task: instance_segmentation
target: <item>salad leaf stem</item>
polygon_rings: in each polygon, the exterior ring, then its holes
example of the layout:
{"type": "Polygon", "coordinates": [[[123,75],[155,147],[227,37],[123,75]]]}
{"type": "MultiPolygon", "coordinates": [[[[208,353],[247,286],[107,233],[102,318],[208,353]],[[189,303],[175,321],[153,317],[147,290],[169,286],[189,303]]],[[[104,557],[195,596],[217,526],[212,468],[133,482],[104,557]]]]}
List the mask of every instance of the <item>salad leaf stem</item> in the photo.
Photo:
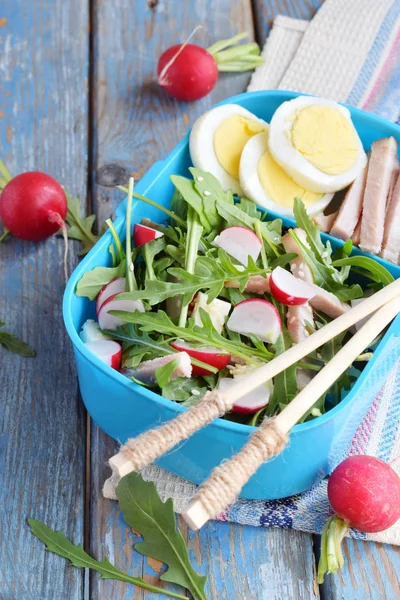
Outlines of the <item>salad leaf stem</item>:
{"type": "Polygon", "coordinates": [[[344,559],[341,547],[342,541],[348,530],[348,526],[343,519],[336,515],[334,515],[327,520],[322,533],[321,542],[321,549],[320,558],[318,566],[318,583],[322,585],[325,573],[336,573],[344,564],[344,559]]]}
{"type": "Polygon", "coordinates": [[[207,50],[210,54],[214,55],[221,50],[238,43],[249,36],[247,32],[243,32],[230,38],[218,41],[208,48],[207,50]]]}
{"type": "Polygon", "coordinates": [[[114,242],[117,252],[118,262],[120,262],[125,258],[125,254],[118,234],[110,218],[106,220],[106,225],[107,225],[113,238],[114,242]]]}
{"type": "Polygon", "coordinates": [[[29,518],[28,521],[32,533],[42,542],[46,545],[46,550],[65,558],[70,561],[73,566],[91,569],[100,573],[103,579],[116,580],[130,583],[143,588],[149,591],[182,600],[187,600],[186,596],[174,593],[164,589],[149,584],[140,577],[134,577],[120,571],[105,558],[100,562],[93,558],[85,552],[81,544],[76,546],[60,532],[55,532],[43,523],[34,519],[29,518]]]}
{"type": "Polygon", "coordinates": [[[7,184],[10,180],[11,182],[12,177],[10,173],[1,159],[0,162],[0,171],[3,178],[4,178],[6,182],[7,184]]]}
{"type": "MultiPolygon", "coordinates": [[[[168,209],[156,202],[152,200],[133,191],[132,196],[144,202],[166,214],[180,225],[186,227],[186,222],[182,219],[172,211],[168,210],[168,209]]],[[[125,186],[120,186],[122,185],[116,187],[128,195],[129,189],[125,186]]]]}
{"type": "Polygon", "coordinates": [[[134,265],[132,260],[131,233],[131,225],[132,203],[132,199],[134,182],[134,178],[130,177],[129,181],[128,190],[128,195],[126,213],[126,258],[127,256],[126,265],[126,274],[127,290],[130,292],[137,290],[137,284],[135,279],[134,270],[134,265]]]}
{"type": "Polygon", "coordinates": [[[266,271],[268,268],[268,261],[266,253],[264,246],[262,232],[260,222],[258,219],[256,222],[255,220],[254,226],[255,232],[261,243],[261,258],[263,266],[263,267],[266,271]]]}
{"type": "MultiPolygon", "coordinates": [[[[188,207],[187,224],[187,236],[185,254],[185,270],[192,275],[194,273],[199,244],[203,229],[196,212],[191,206],[188,207]]],[[[186,323],[189,304],[182,303],[178,325],[183,328],[186,323]]]]}

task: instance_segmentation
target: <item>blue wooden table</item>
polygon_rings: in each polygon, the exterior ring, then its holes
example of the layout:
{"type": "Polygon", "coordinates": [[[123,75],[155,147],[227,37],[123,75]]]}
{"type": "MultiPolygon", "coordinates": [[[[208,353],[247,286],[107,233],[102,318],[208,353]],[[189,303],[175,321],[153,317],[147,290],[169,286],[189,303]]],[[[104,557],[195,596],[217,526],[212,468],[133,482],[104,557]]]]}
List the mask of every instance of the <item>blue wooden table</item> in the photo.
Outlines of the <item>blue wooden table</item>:
{"type": "MultiPolygon", "coordinates": [[[[138,180],[154,161],[167,155],[197,116],[221,99],[245,89],[249,75],[222,77],[214,91],[200,102],[185,105],[165,96],[154,82],[155,65],[161,50],[186,37],[198,23],[204,26],[196,35],[204,46],[244,30],[262,42],[274,16],[279,13],[309,19],[320,4],[319,0],[116,0],[2,0],[0,7],[0,154],[13,173],[34,169],[48,171],[81,199],[86,211],[95,212],[101,224],[113,211],[122,197],[105,186],[103,165],[120,164],[138,180]]],[[[102,500],[101,488],[108,471],[105,463],[117,445],[90,422],[80,401],[73,358],[60,313],[63,289],[62,244],[55,238],[38,245],[11,240],[0,247],[0,319],[7,322],[7,328],[30,342],[37,351],[36,359],[24,359],[0,349],[0,600],[87,600],[156,599],[153,595],[118,582],[105,581],[69,566],[63,559],[44,552],[44,547],[27,531],[26,516],[36,517],[81,543],[98,558],[106,554],[120,568],[154,581],[161,566],[132,551],[132,540],[114,502],[102,500]]],[[[316,600],[378,600],[399,598],[400,549],[351,541],[345,543],[346,566],[338,577],[329,577],[319,589],[315,577],[315,555],[319,541],[308,534],[277,529],[260,529],[212,522],[195,534],[184,529],[193,561],[208,578],[207,596],[214,600],[316,600]]],[[[77,262],[71,252],[70,269],[77,262]]]]}

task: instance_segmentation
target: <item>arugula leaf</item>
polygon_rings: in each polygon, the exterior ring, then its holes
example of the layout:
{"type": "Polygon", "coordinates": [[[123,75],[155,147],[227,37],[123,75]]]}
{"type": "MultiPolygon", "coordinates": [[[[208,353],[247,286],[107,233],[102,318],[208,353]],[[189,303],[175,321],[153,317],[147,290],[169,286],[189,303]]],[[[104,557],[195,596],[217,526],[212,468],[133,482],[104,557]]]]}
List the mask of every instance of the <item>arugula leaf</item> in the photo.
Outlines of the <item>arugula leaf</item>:
{"type": "MultiPolygon", "coordinates": [[[[185,270],[189,275],[194,273],[200,240],[203,232],[203,227],[200,222],[197,214],[192,207],[189,207],[187,215],[187,234],[185,254],[185,270]]],[[[190,302],[191,298],[186,303],[182,300],[179,317],[179,326],[183,327],[186,323],[188,311],[188,302],[190,302]]]]}
{"type": "Polygon", "coordinates": [[[328,240],[326,247],[321,240],[320,229],[311,219],[307,212],[304,204],[300,198],[296,197],[294,200],[293,211],[297,227],[303,229],[307,236],[307,240],[310,247],[319,262],[328,266],[332,263],[331,259],[332,249],[328,240]]]}
{"type": "Polygon", "coordinates": [[[149,360],[170,354],[175,351],[162,338],[157,341],[152,339],[146,332],[141,331],[136,327],[130,324],[118,327],[112,331],[105,330],[104,332],[112,339],[122,342],[123,350],[123,366],[126,368],[133,368],[139,365],[143,359],[149,360]]]}
{"type": "MultiPolygon", "coordinates": [[[[169,383],[174,372],[179,365],[179,360],[180,359],[176,358],[171,361],[160,367],[155,370],[155,375],[158,386],[162,389],[169,383]]],[[[181,379],[180,377],[176,379],[181,379]]]]}
{"type": "Polygon", "coordinates": [[[259,364],[258,358],[264,362],[274,356],[266,350],[262,352],[243,343],[230,340],[224,337],[215,330],[209,316],[205,311],[201,311],[202,327],[195,324],[194,319],[189,319],[188,323],[186,327],[180,327],[171,320],[164,311],[159,310],[156,312],[147,312],[145,313],[121,311],[111,311],[111,314],[118,316],[127,323],[131,323],[137,325],[141,331],[150,332],[156,332],[170,336],[175,339],[181,338],[186,341],[196,343],[200,346],[214,346],[233,355],[241,357],[250,363],[259,364]]]}
{"type": "Polygon", "coordinates": [[[215,227],[211,222],[213,219],[211,214],[211,219],[210,219],[206,210],[205,210],[203,198],[198,194],[193,181],[181,176],[172,175],[170,178],[173,183],[189,206],[191,206],[198,216],[201,224],[207,232],[211,231],[215,227]]]}
{"type": "MultiPolygon", "coordinates": [[[[24,357],[34,357],[36,353],[27,343],[21,340],[14,335],[8,332],[4,331],[0,331],[0,344],[12,352],[24,357]]],[[[0,328],[4,326],[5,322],[0,321],[0,328]]]]}
{"type": "Polygon", "coordinates": [[[193,377],[189,378],[176,378],[162,388],[162,396],[176,402],[190,403],[197,403],[205,394],[209,388],[206,384],[204,378],[198,377],[193,377]]]}
{"type": "Polygon", "coordinates": [[[69,226],[67,230],[68,238],[78,240],[82,242],[83,246],[82,250],[77,254],[80,256],[87,254],[100,238],[100,235],[95,235],[92,230],[96,216],[92,215],[86,217],[82,217],[79,199],[72,197],[69,193],[64,190],[66,194],[68,203],[68,210],[66,218],[66,222],[69,226]]]}
{"type": "Polygon", "coordinates": [[[120,299],[126,298],[147,300],[151,306],[158,304],[171,297],[182,294],[184,306],[189,304],[195,293],[201,290],[208,290],[208,297],[209,303],[218,296],[224,287],[225,281],[234,280],[239,282],[241,292],[252,275],[265,275],[265,271],[256,267],[254,261],[250,260],[247,268],[242,271],[237,269],[225,251],[219,250],[219,261],[212,257],[199,256],[196,262],[194,275],[179,267],[168,268],[168,274],[178,281],[146,280],[145,289],[121,294],[120,299]]]}
{"type": "Polygon", "coordinates": [[[41,522],[34,519],[29,518],[28,521],[32,533],[42,542],[46,545],[46,550],[54,553],[70,561],[72,565],[76,567],[89,568],[100,573],[102,579],[116,580],[134,584],[147,590],[156,593],[163,594],[170,597],[186,600],[186,596],[180,595],[152,585],[143,580],[141,577],[134,577],[120,571],[109,562],[108,558],[104,558],[101,562],[96,560],[85,552],[81,544],[75,545],[71,542],[60,532],[54,531],[41,522]]]}
{"type": "Polygon", "coordinates": [[[359,267],[363,269],[362,274],[375,282],[382,283],[385,287],[395,280],[388,270],[376,261],[368,257],[362,256],[354,256],[337,260],[333,262],[333,266],[342,266],[359,267]]]}
{"type": "Polygon", "coordinates": [[[166,564],[169,569],[161,576],[162,580],[171,582],[182,586],[190,591],[193,596],[194,600],[207,600],[204,590],[206,577],[198,575],[191,565],[183,536],[177,529],[172,500],[168,499],[165,503],[160,500],[153,482],[145,482],[139,474],[131,473],[121,479],[116,490],[118,501],[126,523],[135,531],[139,531],[145,540],[134,545],[135,549],[145,556],[149,556],[166,564]]]}
{"type": "Polygon", "coordinates": [[[147,278],[152,279],[156,279],[153,262],[154,263],[155,256],[165,249],[166,244],[164,238],[155,239],[142,245],[139,249],[139,253],[142,257],[145,262],[146,266],[146,274],[147,278]]]}
{"type": "Polygon", "coordinates": [[[126,266],[126,261],[124,260],[116,267],[96,267],[93,269],[84,273],[82,277],[79,281],[76,288],[76,295],[82,297],[87,297],[91,300],[94,300],[104,285],[116,278],[125,276],[126,266]]]}

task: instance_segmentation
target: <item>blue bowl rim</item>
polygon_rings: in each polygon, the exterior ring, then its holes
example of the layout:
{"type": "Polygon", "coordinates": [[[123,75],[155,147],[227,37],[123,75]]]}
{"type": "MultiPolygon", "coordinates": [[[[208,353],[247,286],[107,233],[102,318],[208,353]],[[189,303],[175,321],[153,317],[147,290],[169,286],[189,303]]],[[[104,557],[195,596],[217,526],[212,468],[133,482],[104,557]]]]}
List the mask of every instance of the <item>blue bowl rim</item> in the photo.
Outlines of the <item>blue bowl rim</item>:
{"type": "MultiPolygon", "coordinates": [[[[89,253],[76,267],[70,277],[63,296],[63,318],[69,336],[76,350],[104,374],[115,378],[119,383],[128,387],[144,396],[148,399],[168,409],[172,408],[178,413],[184,412],[187,408],[176,402],[165,398],[151,390],[133,382],[117,371],[113,370],[85,347],[73,323],[71,309],[71,301],[75,291],[76,283],[86,270],[84,265],[111,243],[112,239],[110,232],[106,231],[89,253]]],[[[310,421],[296,425],[292,429],[292,434],[304,432],[324,424],[334,418],[337,414],[346,409],[353,400],[360,386],[368,375],[384,348],[385,342],[392,334],[392,330],[397,328],[397,323],[400,319],[399,314],[392,323],[374,354],[374,358],[368,363],[360,376],[343,400],[334,407],[322,415],[310,421]]],[[[237,103],[250,96],[261,97],[281,97],[283,102],[305,94],[289,91],[264,90],[266,91],[247,92],[236,95],[219,102],[216,106],[233,103],[237,103]]],[[[256,427],[219,418],[212,422],[213,426],[247,436],[257,429],[256,427]]],[[[344,103],[338,103],[348,108],[352,116],[356,114],[362,118],[366,117],[373,123],[400,130],[400,126],[390,121],[344,103]]],[[[154,165],[164,163],[181,151],[182,147],[187,145],[190,131],[178,143],[165,159],[154,163],[138,183],[136,189],[145,195],[146,190],[142,188],[147,181],[147,176],[154,165]]],[[[113,225],[122,226],[124,219],[120,207],[124,204],[124,200],[116,210],[117,218],[113,225]]],[[[134,205],[141,201],[137,200],[134,205]]]]}

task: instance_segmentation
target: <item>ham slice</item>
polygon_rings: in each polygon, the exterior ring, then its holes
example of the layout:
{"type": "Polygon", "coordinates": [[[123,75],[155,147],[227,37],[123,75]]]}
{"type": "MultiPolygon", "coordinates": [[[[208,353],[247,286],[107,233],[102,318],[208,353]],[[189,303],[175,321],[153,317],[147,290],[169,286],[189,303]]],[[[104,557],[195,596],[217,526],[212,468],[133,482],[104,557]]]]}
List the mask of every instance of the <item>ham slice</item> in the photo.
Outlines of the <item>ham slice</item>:
{"type": "Polygon", "coordinates": [[[353,235],[361,216],[364,193],[367,179],[368,163],[349,188],[346,194],[336,219],[331,229],[330,234],[345,241],[353,235]]]}
{"type": "Polygon", "coordinates": [[[394,187],[389,203],[385,221],[385,225],[382,248],[380,255],[382,258],[395,264],[399,264],[400,252],[400,177],[398,176],[397,181],[394,187]]]}
{"type": "Polygon", "coordinates": [[[339,213],[335,212],[328,215],[323,215],[325,214],[321,213],[315,217],[313,217],[313,220],[316,225],[319,226],[320,230],[325,233],[329,233],[339,213]]]}
{"type": "MultiPolygon", "coordinates": [[[[289,232],[282,237],[282,243],[286,252],[289,253],[294,253],[299,256],[291,261],[291,270],[293,275],[308,282],[313,282],[313,276],[312,271],[304,259],[300,248],[295,240],[289,232]]],[[[306,233],[300,228],[295,228],[294,231],[302,242],[307,246],[308,245],[306,233]]]]}
{"type": "Polygon", "coordinates": [[[359,246],[360,242],[361,230],[362,217],[360,217],[359,221],[351,237],[351,239],[353,243],[353,245],[358,246],[359,246]]]}
{"type": "MultiPolygon", "coordinates": [[[[259,275],[251,276],[247,283],[244,291],[250,293],[256,293],[261,295],[270,292],[269,281],[269,274],[265,277],[259,275]]],[[[240,285],[239,281],[233,280],[229,280],[224,283],[224,287],[229,288],[234,288],[239,289],[240,285]]]]}
{"type": "Polygon", "coordinates": [[[384,233],[384,228],[386,209],[386,205],[394,171],[398,168],[397,151],[397,142],[393,137],[376,140],[372,145],[364,196],[361,229],[360,249],[377,255],[381,250],[384,233]]]}
{"type": "Polygon", "coordinates": [[[307,338],[310,334],[307,327],[307,322],[314,326],[313,312],[309,303],[295,306],[289,306],[287,312],[287,328],[289,333],[295,342],[298,343],[307,338]]]}
{"type": "Polygon", "coordinates": [[[316,310],[323,313],[333,319],[338,317],[350,310],[350,306],[340,300],[333,294],[314,284],[311,285],[316,289],[316,294],[309,301],[311,306],[316,310]]]}

